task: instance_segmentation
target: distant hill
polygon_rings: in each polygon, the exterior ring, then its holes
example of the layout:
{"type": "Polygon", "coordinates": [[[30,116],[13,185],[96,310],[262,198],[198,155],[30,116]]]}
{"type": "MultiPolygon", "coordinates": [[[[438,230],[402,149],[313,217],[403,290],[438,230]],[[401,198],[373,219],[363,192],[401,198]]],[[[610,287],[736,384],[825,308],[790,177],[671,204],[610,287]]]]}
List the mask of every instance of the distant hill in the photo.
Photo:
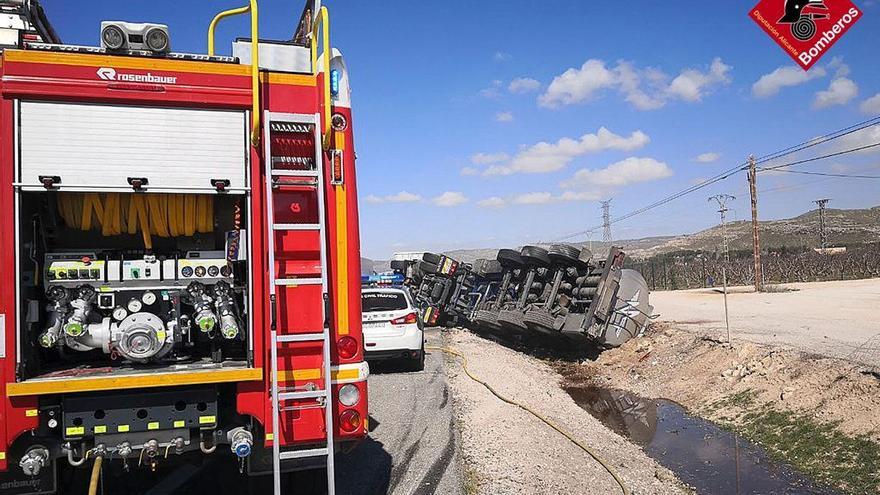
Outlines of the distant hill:
{"type": "MultiPolygon", "coordinates": [[[[720,225],[696,233],[673,236],[662,236],[637,239],[615,240],[613,244],[622,247],[630,258],[644,259],[661,254],[685,250],[702,251],[713,251],[723,243],[722,231],[720,225]]],[[[829,244],[837,246],[880,241],[880,206],[868,209],[856,209],[850,210],[826,209],[826,228],[829,244]]],[[[785,247],[819,247],[819,214],[817,209],[791,219],[760,221],[762,248],[767,249],[785,247]]],[[[751,221],[729,222],[726,227],[730,250],[751,249],[752,243],[751,221]]],[[[494,258],[498,249],[483,248],[479,249],[465,249],[449,251],[444,254],[464,262],[470,262],[479,258],[494,258]]],[[[389,262],[365,260],[364,267],[371,266],[374,270],[381,271],[390,269],[389,262]]],[[[596,254],[607,252],[608,246],[601,242],[592,242],[592,251],[596,254]]],[[[585,242],[576,244],[580,246],[586,246],[585,242]]]]}

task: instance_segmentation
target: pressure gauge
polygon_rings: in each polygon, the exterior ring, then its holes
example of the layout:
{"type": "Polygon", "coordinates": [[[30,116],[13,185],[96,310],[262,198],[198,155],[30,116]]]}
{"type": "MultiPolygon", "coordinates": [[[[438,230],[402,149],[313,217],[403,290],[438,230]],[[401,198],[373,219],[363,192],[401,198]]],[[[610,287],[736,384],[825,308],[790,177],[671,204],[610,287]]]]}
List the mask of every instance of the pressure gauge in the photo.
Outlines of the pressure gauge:
{"type": "Polygon", "coordinates": [[[136,313],[141,311],[142,307],[142,304],[140,300],[136,298],[132,298],[128,303],[127,306],[128,310],[132,313],[136,313]]]}
{"type": "Polygon", "coordinates": [[[219,274],[219,267],[213,265],[208,268],[207,272],[209,277],[216,278],[219,274]]]}
{"type": "Polygon", "coordinates": [[[128,312],[125,307],[119,306],[113,310],[112,315],[115,320],[120,321],[124,320],[128,315],[128,312]]]}
{"type": "Polygon", "coordinates": [[[206,274],[206,268],[203,266],[199,266],[195,268],[195,275],[200,278],[205,276],[206,274]]]}
{"type": "Polygon", "coordinates": [[[148,291],[143,293],[141,299],[144,305],[150,306],[156,303],[157,298],[155,294],[155,293],[148,291]]]}

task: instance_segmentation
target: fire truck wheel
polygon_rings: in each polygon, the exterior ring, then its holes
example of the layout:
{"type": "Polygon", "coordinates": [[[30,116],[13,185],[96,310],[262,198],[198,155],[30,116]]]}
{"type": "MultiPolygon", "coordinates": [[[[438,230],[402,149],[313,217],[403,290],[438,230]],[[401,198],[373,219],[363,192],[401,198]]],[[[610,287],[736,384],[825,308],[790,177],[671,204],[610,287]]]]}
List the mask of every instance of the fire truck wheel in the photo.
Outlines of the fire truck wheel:
{"type": "Polygon", "coordinates": [[[533,266],[542,267],[550,266],[551,262],[548,251],[542,248],[535,246],[524,246],[521,251],[521,255],[524,262],[533,266]]]}
{"type": "Polygon", "coordinates": [[[442,257],[442,256],[437,254],[431,253],[425,253],[422,258],[423,261],[436,265],[439,265],[441,261],[442,257]]]}

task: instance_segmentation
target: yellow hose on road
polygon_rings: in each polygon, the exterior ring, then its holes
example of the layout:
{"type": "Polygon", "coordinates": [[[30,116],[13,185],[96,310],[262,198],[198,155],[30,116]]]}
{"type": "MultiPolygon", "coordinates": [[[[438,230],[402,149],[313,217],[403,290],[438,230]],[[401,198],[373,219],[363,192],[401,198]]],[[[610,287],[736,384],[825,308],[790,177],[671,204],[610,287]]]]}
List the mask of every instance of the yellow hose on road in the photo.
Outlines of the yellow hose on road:
{"type": "Polygon", "coordinates": [[[426,347],[426,350],[438,351],[461,358],[462,362],[462,367],[466,375],[472,380],[482,385],[503,402],[516,406],[529,413],[549,426],[569,440],[595,460],[610,474],[621,489],[624,495],[630,495],[630,493],[616,470],[588,447],[569,433],[544,416],[525,405],[510,399],[502,395],[487,383],[471,373],[468,367],[468,361],[466,356],[457,350],[446,347],[426,347]]]}
{"type": "Polygon", "coordinates": [[[103,457],[99,455],[95,458],[91,474],[91,478],[89,484],[88,495],[96,495],[100,476],[103,457]]]}
{"type": "Polygon", "coordinates": [[[192,236],[196,233],[211,233],[214,229],[214,196],[203,194],[172,194],[72,193],[58,193],[57,198],[57,209],[68,227],[85,231],[100,228],[103,236],[113,236],[125,233],[132,235],[141,232],[146,249],[152,249],[152,235],[163,237],[192,236]]]}

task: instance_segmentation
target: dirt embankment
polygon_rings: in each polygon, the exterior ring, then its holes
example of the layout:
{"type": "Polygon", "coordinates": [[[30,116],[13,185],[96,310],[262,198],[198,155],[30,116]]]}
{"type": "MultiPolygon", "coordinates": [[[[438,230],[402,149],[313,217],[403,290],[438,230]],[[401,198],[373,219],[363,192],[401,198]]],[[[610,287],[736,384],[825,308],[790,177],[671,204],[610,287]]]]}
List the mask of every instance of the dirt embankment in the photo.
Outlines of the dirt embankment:
{"type": "MultiPolygon", "coordinates": [[[[610,494],[621,493],[620,489],[602,466],[561,435],[523,410],[501,401],[481,385],[469,379],[463,372],[458,359],[447,360],[448,375],[462,440],[462,459],[468,494],[610,494]]],[[[559,376],[547,362],[523,354],[463,330],[456,330],[445,334],[445,344],[468,356],[471,372],[487,382],[500,393],[541,413],[593,449],[617,471],[633,494],[655,495],[689,493],[670,471],[649,458],[641,449],[608,429],[580,407],[561,387],[559,376]]]]}
{"type": "Polygon", "coordinates": [[[663,398],[676,401],[694,413],[739,431],[765,447],[771,454],[789,462],[819,481],[842,488],[849,493],[880,493],[880,467],[876,458],[880,448],[880,380],[858,364],[780,348],[734,340],[733,345],[727,345],[703,336],[683,331],[668,323],[654,324],[645,337],[632,340],[620,348],[603,353],[597,360],[583,365],[568,364],[559,365],[568,385],[590,385],[629,390],[649,398],[663,398]]]}

